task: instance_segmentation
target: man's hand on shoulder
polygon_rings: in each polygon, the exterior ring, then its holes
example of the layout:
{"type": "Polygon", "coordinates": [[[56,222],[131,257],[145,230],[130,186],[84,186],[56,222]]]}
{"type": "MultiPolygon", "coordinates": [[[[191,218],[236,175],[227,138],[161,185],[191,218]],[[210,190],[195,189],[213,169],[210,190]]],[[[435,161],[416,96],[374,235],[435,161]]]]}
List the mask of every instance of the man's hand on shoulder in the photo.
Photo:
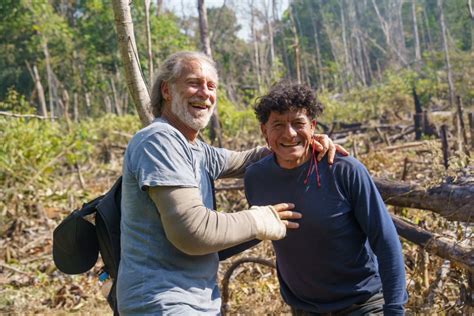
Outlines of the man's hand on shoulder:
{"type": "Polygon", "coordinates": [[[328,159],[328,163],[333,164],[336,151],[344,156],[348,156],[349,152],[339,145],[334,143],[326,134],[313,134],[313,144],[315,148],[319,153],[316,160],[320,161],[327,153],[328,159]]]}

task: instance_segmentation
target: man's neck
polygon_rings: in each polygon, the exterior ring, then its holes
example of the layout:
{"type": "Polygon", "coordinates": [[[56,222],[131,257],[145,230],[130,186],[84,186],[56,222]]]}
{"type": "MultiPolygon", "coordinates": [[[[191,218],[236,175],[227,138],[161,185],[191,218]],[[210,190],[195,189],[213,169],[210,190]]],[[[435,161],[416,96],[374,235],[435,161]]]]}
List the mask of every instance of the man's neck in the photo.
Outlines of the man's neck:
{"type": "Polygon", "coordinates": [[[197,137],[199,133],[199,131],[194,130],[184,123],[170,110],[169,106],[164,106],[163,109],[161,116],[162,117],[168,121],[168,123],[174,127],[182,133],[189,142],[194,143],[194,142],[197,137]]]}

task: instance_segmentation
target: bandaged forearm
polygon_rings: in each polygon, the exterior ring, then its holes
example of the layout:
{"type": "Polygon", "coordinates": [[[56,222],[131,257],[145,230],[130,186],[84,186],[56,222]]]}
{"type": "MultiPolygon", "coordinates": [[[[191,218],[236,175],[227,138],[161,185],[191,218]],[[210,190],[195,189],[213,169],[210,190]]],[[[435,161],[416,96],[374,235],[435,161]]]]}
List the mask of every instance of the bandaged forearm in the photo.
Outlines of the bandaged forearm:
{"type": "Polygon", "coordinates": [[[166,236],[175,247],[189,255],[203,255],[219,251],[256,238],[263,240],[277,240],[283,238],[286,233],[286,228],[273,208],[269,206],[257,207],[234,213],[227,213],[217,212],[206,208],[203,204],[197,188],[170,187],[152,187],[147,191],[158,209],[166,236]]]}
{"type": "Polygon", "coordinates": [[[237,178],[241,178],[244,174],[247,167],[253,163],[270,154],[271,152],[268,148],[260,146],[250,150],[237,152],[238,151],[232,151],[226,163],[226,165],[222,173],[219,178],[230,178],[232,177],[237,178]]]}

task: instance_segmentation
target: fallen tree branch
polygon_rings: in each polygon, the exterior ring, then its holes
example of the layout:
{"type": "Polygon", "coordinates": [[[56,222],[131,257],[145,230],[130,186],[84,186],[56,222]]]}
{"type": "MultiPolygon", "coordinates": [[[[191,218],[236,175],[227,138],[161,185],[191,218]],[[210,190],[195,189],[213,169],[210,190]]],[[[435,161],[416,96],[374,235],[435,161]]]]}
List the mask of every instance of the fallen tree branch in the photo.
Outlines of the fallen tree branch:
{"type": "Polygon", "coordinates": [[[247,258],[242,258],[233,262],[231,266],[227,270],[222,280],[222,303],[221,312],[223,316],[229,309],[228,301],[229,299],[229,290],[228,290],[230,278],[236,268],[240,265],[244,263],[256,263],[264,265],[271,268],[275,268],[276,267],[274,262],[270,260],[265,259],[256,257],[245,257],[247,258]]]}
{"type": "Polygon", "coordinates": [[[426,231],[407,221],[395,215],[391,215],[395,226],[399,235],[407,240],[420,246],[429,253],[456,263],[470,272],[474,272],[474,251],[460,245],[455,241],[447,237],[442,236],[426,231]]]}
{"type": "Polygon", "coordinates": [[[390,181],[378,178],[373,179],[386,204],[397,206],[429,210],[439,214],[449,220],[454,220],[466,222],[472,222],[474,214],[474,205],[472,202],[474,199],[474,186],[471,184],[458,185],[445,183],[438,186],[426,189],[416,184],[409,184],[399,181],[390,181]]]}
{"type": "Polygon", "coordinates": [[[58,117],[51,117],[43,116],[32,114],[18,114],[4,111],[0,111],[0,116],[4,116],[18,118],[34,118],[44,120],[51,119],[55,119],[58,117]]]}
{"type": "MultiPolygon", "coordinates": [[[[466,222],[471,222],[474,218],[474,205],[472,202],[474,199],[474,186],[469,183],[461,185],[444,183],[438,186],[426,189],[416,184],[411,184],[401,181],[391,181],[379,178],[373,178],[374,181],[380,193],[386,204],[403,207],[414,208],[433,211],[449,220],[454,220],[466,222]]],[[[216,191],[231,190],[244,190],[242,180],[234,184],[225,186],[223,185],[216,187],[216,191]]]]}

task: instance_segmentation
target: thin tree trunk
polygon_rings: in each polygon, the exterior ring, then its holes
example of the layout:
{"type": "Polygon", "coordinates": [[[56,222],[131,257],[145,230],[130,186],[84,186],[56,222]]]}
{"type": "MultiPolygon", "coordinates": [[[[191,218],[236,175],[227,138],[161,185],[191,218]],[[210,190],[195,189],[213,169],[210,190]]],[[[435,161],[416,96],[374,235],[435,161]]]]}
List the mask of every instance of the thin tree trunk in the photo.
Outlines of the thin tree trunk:
{"type": "Polygon", "coordinates": [[[257,86],[258,84],[257,90],[259,94],[260,94],[262,87],[262,81],[260,69],[260,64],[259,49],[257,39],[257,32],[255,26],[255,13],[253,3],[252,1],[250,5],[251,15],[251,30],[253,46],[254,54],[254,64],[255,74],[257,78],[257,86]]]}
{"type": "Polygon", "coordinates": [[[149,82],[149,86],[153,86],[153,77],[154,79],[153,71],[154,73],[153,66],[153,61],[152,46],[151,42],[150,21],[150,0],[146,0],[144,1],[145,7],[145,30],[147,42],[147,54],[148,62],[149,82]]]}
{"type": "Polygon", "coordinates": [[[340,4],[341,27],[342,33],[342,37],[344,53],[345,67],[345,77],[344,81],[346,85],[346,88],[349,88],[349,83],[348,78],[353,77],[353,71],[351,65],[347,41],[346,30],[345,15],[344,8],[345,4],[343,0],[340,4]]]}
{"type": "Polygon", "coordinates": [[[127,86],[132,97],[140,119],[143,125],[147,125],[152,122],[153,116],[149,108],[150,98],[147,88],[142,76],[139,64],[138,53],[136,47],[133,24],[130,8],[130,4],[129,0],[112,0],[119,48],[120,48],[121,56],[124,64],[127,86]]]}
{"type": "Polygon", "coordinates": [[[413,31],[415,42],[415,60],[417,69],[419,69],[419,63],[421,59],[421,53],[419,37],[418,30],[416,12],[416,0],[412,0],[411,2],[412,6],[413,27],[413,31]]]}
{"type": "MultiPolygon", "coordinates": [[[[266,21],[269,39],[270,57],[269,63],[270,65],[270,75],[273,79],[275,70],[274,68],[275,52],[274,43],[274,39],[273,22],[270,18],[269,11],[268,7],[266,10],[266,21]]],[[[273,6],[275,5],[274,1],[272,1],[272,13],[273,11],[273,6]]]]}
{"type": "Polygon", "coordinates": [[[163,0],[157,0],[156,15],[158,17],[160,16],[163,3],[163,0]]]}
{"type": "Polygon", "coordinates": [[[474,8],[472,4],[472,0],[468,0],[468,7],[471,19],[472,20],[474,20],[474,8]]]}
{"type": "Polygon", "coordinates": [[[69,94],[66,89],[63,89],[62,94],[62,101],[64,105],[64,117],[66,120],[67,124],[71,123],[70,122],[69,111],[69,100],[70,102],[69,94]]]}
{"type": "Polygon", "coordinates": [[[53,86],[52,70],[51,69],[49,52],[46,41],[45,39],[43,42],[43,52],[45,57],[45,61],[47,73],[48,91],[49,109],[50,113],[50,117],[53,118],[55,113],[54,108],[53,86]]]}
{"type": "MultiPolygon", "coordinates": [[[[309,58],[305,58],[305,49],[304,44],[302,41],[300,45],[301,46],[300,51],[301,49],[301,58],[303,65],[303,69],[304,73],[302,75],[305,79],[306,84],[310,86],[311,86],[311,83],[309,75],[309,69],[307,59],[309,58]]],[[[302,31],[302,28],[299,17],[296,11],[295,10],[294,19],[295,19],[298,33],[298,37],[304,38],[304,35],[302,31]]]]}
{"type": "Polygon", "coordinates": [[[205,54],[211,57],[212,57],[212,53],[211,49],[209,36],[208,32],[208,28],[207,13],[205,4],[204,0],[198,0],[199,25],[200,33],[200,37],[202,49],[205,54]]]}
{"type": "Polygon", "coordinates": [[[429,50],[431,50],[432,42],[433,42],[430,28],[427,15],[426,10],[422,10],[423,18],[426,31],[427,35],[427,43],[428,41],[427,48],[429,50]]]}
{"type": "Polygon", "coordinates": [[[407,58],[406,47],[404,31],[402,15],[402,4],[403,4],[402,0],[391,0],[390,2],[394,7],[392,11],[395,19],[394,23],[394,27],[391,29],[394,33],[393,38],[395,38],[397,42],[397,49],[402,57],[406,61],[407,58]]]}
{"type": "Polygon", "coordinates": [[[295,21],[293,13],[292,5],[290,4],[288,11],[289,16],[291,21],[291,30],[293,34],[293,46],[295,50],[295,63],[297,82],[300,83],[302,82],[301,75],[301,57],[300,44],[295,21]]]}
{"type": "Polygon", "coordinates": [[[48,115],[47,110],[45,97],[44,93],[44,89],[41,83],[41,81],[37,68],[36,64],[34,64],[32,70],[31,68],[27,62],[27,66],[34,81],[36,90],[37,91],[39,106],[38,105],[39,115],[46,117],[48,115]]]}
{"type": "Polygon", "coordinates": [[[73,98],[73,118],[74,122],[78,122],[79,120],[78,100],[78,94],[75,92],[74,91],[73,98]]]}
{"type": "Polygon", "coordinates": [[[115,84],[113,77],[111,77],[110,80],[111,87],[112,91],[114,107],[115,111],[118,116],[122,116],[122,109],[120,103],[120,101],[118,97],[116,89],[115,84]]]}
{"type": "Polygon", "coordinates": [[[310,14],[312,25],[314,35],[314,39],[316,51],[317,64],[318,72],[318,76],[319,80],[318,85],[318,89],[324,89],[324,83],[322,67],[321,53],[320,48],[319,39],[319,35],[314,14],[314,11],[310,6],[309,11],[310,9],[310,14]]]}
{"type": "Polygon", "coordinates": [[[444,49],[446,66],[447,68],[447,77],[449,90],[450,100],[449,98],[451,109],[455,104],[455,94],[450,61],[449,51],[448,47],[447,34],[444,17],[443,2],[442,0],[437,0],[439,11],[440,16],[439,16],[441,28],[443,48],[444,49]]]}
{"type": "MultiPolygon", "coordinates": [[[[207,12],[204,0],[198,0],[197,7],[198,5],[199,23],[200,35],[201,45],[204,53],[208,56],[212,58],[212,52],[210,44],[210,40],[208,31],[208,27],[207,12]]],[[[218,146],[222,148],[222,134],[217,108],[216,108],[213,113],[211,117],[210,124],[210,136],[211,144],[215,144],[214,143],[217,138],[218,146]]]]}

